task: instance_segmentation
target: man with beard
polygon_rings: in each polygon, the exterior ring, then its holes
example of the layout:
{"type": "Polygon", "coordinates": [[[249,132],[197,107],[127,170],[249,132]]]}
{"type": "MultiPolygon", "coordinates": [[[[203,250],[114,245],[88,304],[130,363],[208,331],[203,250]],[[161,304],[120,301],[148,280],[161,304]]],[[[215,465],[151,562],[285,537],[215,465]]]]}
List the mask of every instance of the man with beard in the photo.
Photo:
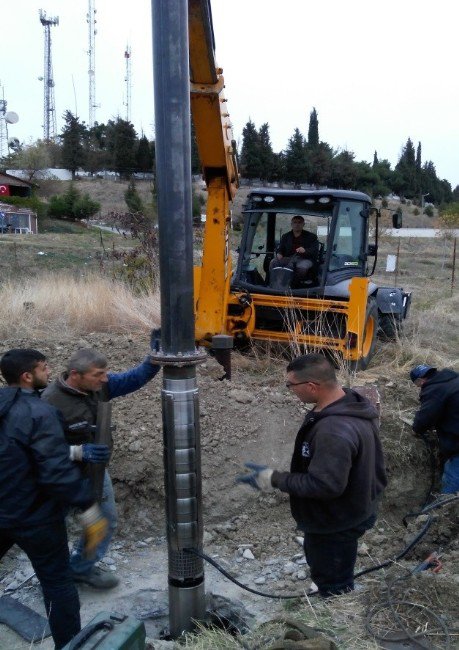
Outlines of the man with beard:
{"type": "Polygon", "coordinates": [[[48,386],[49,372],[45,355],[34,349],[12,349],[5,353],[0,360],[0,370],[8,386],[0,389],[0,560],[15,543],[27,554],[42,588],[45,606],[56,650],[63,647],[80,631],[79,599],[70,568],[65,516],[69,506],[81,508],[80,520],[84,531],[86,555],[91,555],[105,533],[107,523],[94,499],[89,481],[82,478],[79,470],[69,457],[69,447],[65,439],[61,421],[55,408],[41,401],[38,390],[48,386]]]}

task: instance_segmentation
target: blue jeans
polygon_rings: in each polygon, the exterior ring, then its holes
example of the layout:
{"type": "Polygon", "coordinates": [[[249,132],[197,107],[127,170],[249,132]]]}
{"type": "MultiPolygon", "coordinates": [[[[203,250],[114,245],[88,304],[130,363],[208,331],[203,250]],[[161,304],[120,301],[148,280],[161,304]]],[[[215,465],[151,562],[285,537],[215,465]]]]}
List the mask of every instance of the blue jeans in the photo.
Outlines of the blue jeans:
{"type": "Polygon", "coordinates": [[[108,471],[105,470],[102,496],[101,509],[108,522],[108,527],[106,536],[99,544],[94,555],[89,559],[84,556],[84,539],[82,536],[75,545],[70,558],[70,565],[73,572],[80,574],[88,574],[93,568],[95,563],[103,558],[107,551],[113,536],[117,528],[117,515],[113,487],[108,471]]]}
{"type": "Polygon", "coordinates": [[[446,461],[443,472],[442,479],[442,493],[446,494],[450,493],[454,493],[459,491],[459,455],[453,457],[446,461]]]}
{"type": "Polygon", "coordinates": [[[27,554],[42,588],[45,607],[49,620],[49,624],[56,650],[64,647],[81,629],[80,620],[80,606],[78,594],[70,568],[67,534],[64,520],[41,525],[19,528],[0,529],[0,559],[7,552],[12,545],[16,544],[27,554]]]}

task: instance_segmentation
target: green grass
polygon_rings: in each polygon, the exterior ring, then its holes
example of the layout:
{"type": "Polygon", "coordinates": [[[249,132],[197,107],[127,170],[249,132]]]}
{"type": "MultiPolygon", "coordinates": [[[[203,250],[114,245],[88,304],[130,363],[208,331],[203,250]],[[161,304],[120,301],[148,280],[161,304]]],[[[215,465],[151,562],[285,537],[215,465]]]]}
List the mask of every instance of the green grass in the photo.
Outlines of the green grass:
{"type": "Polygon", "coordinates": [[[88,228],[72,222],[53,220],[46,220],[39,223],[39,235],[18,235],[8,234],[0,235],[0,276],[3,281],[20,279],[62,270],[71,273],[80,273],[94,272],[112,277],[115,263],[120,264],[111,260],[110,255],[113,247],[118,251],[129,249],[135,246],[136,242],[114,233],[93,228],[88,228]]]}

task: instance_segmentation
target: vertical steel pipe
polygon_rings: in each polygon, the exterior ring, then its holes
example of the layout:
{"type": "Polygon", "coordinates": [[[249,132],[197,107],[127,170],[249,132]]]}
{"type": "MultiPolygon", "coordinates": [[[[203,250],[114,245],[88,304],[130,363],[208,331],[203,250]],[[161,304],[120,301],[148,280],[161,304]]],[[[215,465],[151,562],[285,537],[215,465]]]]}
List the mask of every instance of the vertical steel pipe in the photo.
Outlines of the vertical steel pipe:
{"type": "Polygon", "coordinates": [[[192,204],[188,27],[188,0],[152,0],[154,83],[156,139],[156,168],[160,254],[161,320],[161,349],[155,355],[164,368],[162,394],[167,531],[169,562],[169,629],[173,639],[193,628],[193,620],[205,618],[204,573],[202,559],[185,551],[189,548],[202,549],[202,513],[198,392],[195,366],[202,359],[195,347],[193,284],[192,204]]]}

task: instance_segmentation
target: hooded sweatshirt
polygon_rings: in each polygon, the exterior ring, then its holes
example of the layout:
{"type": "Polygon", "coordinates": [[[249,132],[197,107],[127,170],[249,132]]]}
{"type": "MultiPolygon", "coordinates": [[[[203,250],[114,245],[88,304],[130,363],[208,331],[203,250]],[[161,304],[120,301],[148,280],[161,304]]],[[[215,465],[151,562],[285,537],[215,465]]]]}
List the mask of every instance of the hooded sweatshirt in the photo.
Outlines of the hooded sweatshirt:
{"type": "Polygon", "coordinates": [[[413,429],[416,433],[421,434],[432,428],[436,429],[438,436],[440,450],[444,458],[450,458],[459,454],[459,374],[449,369],[443,369],[435,373],[422,387],[420,393],[420,408],[415,415],[413,429]]]}
{"type": "Polygon", "coordinates": [[[80,472],[69,458],[69,447],[65,440],[60,419],[55,408],[42,402],[35,391],[22,389],[18,387],[0,388],[0,528],[22,527],[43,524],[64,519],[68,506],[77,506],[85,509],[95,503],[89,481],[82,479],[80,472]]]}
{"type": "Polygon", "coordinates": [[[289,494],[292,514],[299,528],[308,533],[331,533],[346,530],[360,524],[376,513],[378,501],[387,483],[381,444],[379,438],[379,419],[376,410],[368,400],[355,392],[345,389],[346,395],[318,412],[313,410],[308,413],[297,435],[291,463],[290,472],[273,472],[272,485],[289,494]]]}

